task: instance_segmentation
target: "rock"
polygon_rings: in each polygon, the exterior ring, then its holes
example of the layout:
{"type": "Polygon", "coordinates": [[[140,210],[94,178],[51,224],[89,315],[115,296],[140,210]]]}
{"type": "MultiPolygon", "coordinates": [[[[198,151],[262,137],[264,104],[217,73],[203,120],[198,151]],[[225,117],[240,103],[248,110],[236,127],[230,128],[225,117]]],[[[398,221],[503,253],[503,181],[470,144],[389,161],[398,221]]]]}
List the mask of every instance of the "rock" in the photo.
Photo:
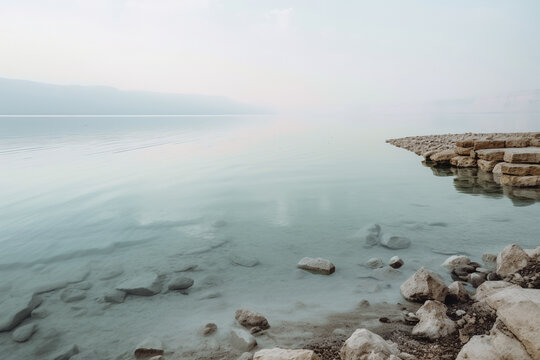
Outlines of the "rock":
{"type": "Polygon", "coordinates": [[[36,323],[32,323],[16,328],[12,333],[12,339],[17,342],[24,342],[28,340],[38,329],[38,327],[36,323]]]}
{"type": "Polygon", "coordinates": [[[345,342],[340,351],[341,360],[379,360],[396,359],[400,352],[396,344],[389,341],[385,341],[382,337],[366,329],[357,329],[345,342]]]}
{"type": "Polygon", "coordinates": [[[441,265],[443,267],[449,271],[453,271],[456,267],[464,265],[467,265],[471,263],[471,261],[467,256],[459,255],[453,255],[446,259],[441,265]]]}
{"type": "Polygon", "coordinates": [[[381,245],[391,249],[404,249],[410,247],[411,243],[410,239],[407,238],[402,236],[388,235],[389,236],[384,236],[382,240],[381,241],[381,245]]]}
{"type": "Polygon", "coordinates": [[[519,148],[528,147],[530,142],[530,139],[525,137],[519,137],[515,138],[508,138],[505,140],[505,144],[506,148],[519,148]]]}
{"type": "Polygon", "coordinates": [[[500,179],[501,184],[503,185],[517,187],[533,187],[540,186],[540,176],[516,176],[503,174],[500,179]]]}
{"type": "Polygon", "coordinates": [[[449,163],[452,158],[456,156],[456,154],[453,149],[448,149],[450,150],[443,150],[431,155],[430,158],[433,161],[437,163],[449,163]]]}
{"type": "Polygon", "coordinates": [[[395,269],[397,269],[404,265],[404,261],[400,258],[401,257],[395,256],[391,258],[389,262],[389,266],[395,269]]]}
{"type": "Polygon", "coordinates": [[[230,257],[231,262],[232,264],[241,266],[246,267],[254,267],[259,264],[259,260],[257,258],[245,256],[241,256],[236,254],[230,257]]]}
{"type": "Polygon", "coordinates": [[[507,246],[498,254],[497,259],[497,268],[496,270],[497,274],[504,278],[505,277],[518,271],[526,267],[530,259],[529,257],[522,248],[515,244],[512,244],[507,246]]]}
{"type": "Polygon", "coordinates": [[[249,352],[245,352],[236,360],[252,360],[253,358],[253,354],[249,352]]]}
{"type": "Polygon", "coordinates": [[[493,161],[478,159],[477,162],[478,168],[481,170],[488,172],[492,172],[494,168],[499,162],[500,161],[493,160],[493,161]]]}
{"type": "Polygon", "coordinates": [[[474,146],[475,139],[464,139],[466,140],[462,140],[456,141],[456,146],[464,148],[473,148],[474,146]]]}
{"type": "Polygon", "coordinates": [[[505,141],[503,140],[476,140],[474,144],[474,150],[476,151],[484,149],[495,149],[504,148],[505,146],[505,141]]]}
{"type": "Polygon", "coordinates": [[[160,355],[163,355],[164,351],[162,343],[159,339],[153,338],[147,338],[137,346],[134,352],[135,357],[148,357],[160,355]]]}
{"type": "Polygon", "coordinates": [[[248,331],[241,329],[232,329],[230,335],[230,341],[232,346],[237,349],[241,351],[249,351],[258,345],[256,340],[248,331]]]}
{"type": "Polygon", "coordinates": [[[122,266],[120,265],[114,264],[116,265],[112,265],[102,268],[99,273],[97,277],[101,280],[108,280],[119,276],[123,274],[124,270],[122,266]]]}
{"type": "Polygon", "coordinates": [[[460,317],[466,314],[466,311],[462,310],[463,309],[460,309],[456,310],[455,314],[460,317]]]}
{"type": "Polygon", "coordinates": [[[126,292],[128,294],[142,296],[151,296],[157,294],[161,291],[161,286],[158,274],[152,273],[145,273],[123,282],[115,288],[118,290],[126,292]]]}
{"type": "Polygon", "coordinates": [[[470,156],[471,150],[474,148],[470,147],[463,147],[457,146],[454,148],[454,152],[459,155],[464,156],[470,156]]]}
{"type": "Polygon", "coordinates": [[[61,350],[57,352],[52,356],[51,355],[50,359],[55,360],[68,360],[75,355],[79,353],[79,350],[77,345],[72,345],[67,347],[66,347],[61,350]]]}
{"type": "Polygon", "coordinates": [[[489,281],[496,281],[501,280],[501,277],[494,272],[490,272],[492,273],[487,274],[486,279],[489,281]]]}
{"type": "Polygon", "coordinates": [[[208,336],[214,334],[217,330],[217,325],[214,323],[208,323],[205,325],[200,329],[199,328],[199,333],[204,336],[208,336]]]}
{"type": "Polygon", "coordinates": [[[405,299],[410,301],[423,302],[427,300],[437,300],[443,302],[448,292],[448,289],[444,283],[444,280],[438,275],[422,267],[406,281],[400,286],[401,293],[405,299]]]}
{"type": "Polygon", "coordinates": [[[382,234],[381,227],[379,224],[372,224],[365,229],[360,231],[360,232],[359,236],[364,238],[365,244],[367,246],[373,246],[377,245],[380,241],[381,235],[382,234]]]}
{"type": "Polygon", "coordinates": [[[477,163],[475,159],[470,157],[471,156],[455,156],[457,157],[453,157],[450,161],[450,164],[454,166],[464,168],[477,167],[477,163]]]}
{"type": "Polygon", "coordinates": [[[34,309],[31,313],[31,318],[36,319],[43,319],[47,317],[50,313],[49,311],[40,307],[41,308],[34,309]]]}
{"type": "Polygon", "coordinates": [[[168,285],[168,289],[171,290],[184,290],[189,288],[194,285],[194,280],[190,278],[183,276],[178,276],[174,278],[173,278],[169,284],[168,285]]]}
{"type": "Polygon", "coordinates": [[[238,309],[235,314],[235,318],[238,322],[242,326],[247,328],[258,327],[264,330],[270,328],[270,326],[266,318],[262,314],[246,309],[238,309]]]}
{"type": "Polygon", "coordinates": [[[474,296],[474,299],[478,302],[484,300],[491,295],[505,288],[510,287],[518,288],[518,286],[514,284],[504,281],[489,281],[485,282],[478,287],[474,296]]]}
{"type": "Polygon", "coordinates": [[[526,148],[507,149],[504,156],[504,161],[508,163],[525,163],[540,164],[540,147],[528,147],[526,148]]]}
{"type": "Polygon", "coordinates": [[[276,348],[271,349],[264,349],[256,352],[253,357],[253,360],[321,360],[321,358],[311,350],[297,349],[299,350],[292,350],[276,348]]]}
{"type": "Polygon", "coordinates": [[[532,259],[538,261],[540,261],[540,246],[533,249],[524,249],[525,253],[532,259]]]}
{"type": "Polygon", "coordinates": [[[429,300],[416,312],[416,314],[420,321],[412,330],[412,335],[430,339],[433,340],[440,338],[453,333],[456,329],[456,325],[446,314],[447,308],[442,302],[429,300]]]}
{"type": "Polygon", "coordinates": [[[518,176],[536,176],[540,175],[540,165],[534,164],[520,164],[506,163],[502,163],[501,168],[503,174],[513,175],[518,176]]]}
{"type": "Polygon", "coordinates": [[[502,175],[502,163],[499,163],[495,165],[492,171],[494,173],[492,174],[498,175],[502,175]]]}
{"type": "Polygon", "coordinates": [[[495,148],[493,149],[488,149],[478,150],[476,151],[476,155],[480,160],[485,161],[491,161],[502,162],[504,157],[504,154],[506,150],[505,148],[495,148]]]}
{"type": "Polygon", "coordinates": [[[320,258],[312,258],[306,257],[301,259],[297,266],[298,268],[317,274],[329,275],[335,272],[335,266],[328,260],[320,258]]]}
{"type": "Polygon", "coordinates": [[[468,282],[475,288],[476,288],[486,281],[486,274],[476,272],[474,273],[469,274],[468,278],[468,282]]]}
{"type": "Polygon", "coordinates": [[[365,265],[370,268],[374,269],[379,268],[383,266],[383,263],[381,259],[379,258],[370,258],[366,263],[365,265]]]}
{"type": "Polygon", "coordinates": [[[449,285],[448,287],[448,291],[447,300],[448,298],[453,302],[467,302],[470,298],[468,293],[465,287],[462,282],[458,281],[455,281],[449,285]]]}
{"type": "Polygon", "coordinates": [[[31,314],[31,313],[42,301],[40,297],[36,295],[27,296],[18,298],[9,298],[0,304],[0,332],[12,330],[31,314]]]}
{"type": "Polygon", "coordinates": [[[74,302],[82,300],[86,298],[86,291],[72,288],[66,288],[68,289],[64,289],[60,295],[61,300],[67,303],[74,302]]]}
{"type": "Polygon", "coordinates": [[[123,291],[117,290],[110,290],[105,293],[103,297],[103,300],[108,303],[117,303],[115,304],[123,303],[127,294],[123,291]]]}

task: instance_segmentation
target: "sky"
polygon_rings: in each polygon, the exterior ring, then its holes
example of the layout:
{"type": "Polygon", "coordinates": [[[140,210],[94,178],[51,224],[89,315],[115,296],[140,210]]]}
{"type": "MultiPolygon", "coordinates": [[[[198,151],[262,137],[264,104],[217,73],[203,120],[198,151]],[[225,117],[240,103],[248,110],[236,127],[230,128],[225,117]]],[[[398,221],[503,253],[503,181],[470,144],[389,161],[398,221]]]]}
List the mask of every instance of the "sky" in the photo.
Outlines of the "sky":
{"type": "Polygon", "coordinates": [[[290,0],[0,0],[0,77],[31,80],[59,84],[106,85],[121,89],[194,94],[222,95],[237,100],[286,109],[328,107],[342,108],[373,104],[419,102],[506,93],[540,88],[540,0],[455,0],[451,1],[435,0],[290,0]]]}

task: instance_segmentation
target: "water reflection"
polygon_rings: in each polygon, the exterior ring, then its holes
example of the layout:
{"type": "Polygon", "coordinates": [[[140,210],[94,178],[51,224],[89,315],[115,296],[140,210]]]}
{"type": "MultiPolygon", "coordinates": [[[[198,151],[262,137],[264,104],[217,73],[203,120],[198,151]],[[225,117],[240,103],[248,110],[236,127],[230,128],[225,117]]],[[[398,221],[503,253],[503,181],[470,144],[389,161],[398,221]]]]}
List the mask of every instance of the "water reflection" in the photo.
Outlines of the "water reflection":
{"type": "Polygon", "coordinates": [[[484,196],[491,198],[498,198],[509,197],[514,206],[528,206],[540,201],[540,189],[534,188],[516,188],[501,185],[497,175],[490,172],[483,171],[476,168],[459,168],[448,166],[435,165],[434,163],[424,161],[423,165],[429,167],[435,176],[441,177],[454,176],[454,186],[457,192],[468,194],[484,196]]]}

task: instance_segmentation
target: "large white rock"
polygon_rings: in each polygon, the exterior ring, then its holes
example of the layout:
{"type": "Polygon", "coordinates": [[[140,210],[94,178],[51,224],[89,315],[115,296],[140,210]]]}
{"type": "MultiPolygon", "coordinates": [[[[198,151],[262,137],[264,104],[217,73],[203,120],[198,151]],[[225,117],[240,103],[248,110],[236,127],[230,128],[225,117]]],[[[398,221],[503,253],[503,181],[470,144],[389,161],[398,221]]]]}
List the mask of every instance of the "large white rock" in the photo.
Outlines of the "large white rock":
{"type": "Polygon", "coordinates": [[[239,324],[247,328],[258,327],[262,329],[268,329],[270,326],[266,318],[261,314],[251,310],[245,309],[240,309],[235,312],[235,318],[239,324]]]}
{"type": "Polygon", "coordinates": [[[321,358],[311,350],[300,349],[294,350],[285,349],[277,348],[271,349],[264,349],[256,352],[253,357],[253,360],[321,360],[321,358]]]}
{"type": "Polygon", "coordinates": [[[237,349],[244,352],[252,350],[253,348],[257,346],[257,342],[255,338],[247,331],[243,329],[232,329],[230,335],[230,341],[232,346],[237,349]]]}
{"type": "Polygon", "coordinates": [[[385,237],[384,235],[381,241],[381,245],[391,249],[404,249],[410,247],[411,244],[411,240],[406,237],[402,236],[392,235],[386,235],[385,237]]]}
{"type": "Polygon", "coordinates": [[[443,267],[449,271],[449,272],[453,271],[456,267],[470,264],[471,260],[466,256],[460,255],[453,255],[446,259],[441,265],[443,267]]]}
{"type": "Polygon", "coordinates": [[[366,329],[357,329],[345,342],[340,351],[341,360],[377,360],[398,359],[399,352],[397,345],[389,341],[385,341],[382,337],[366,329]]]}
{"type": "Polygon", "coordinates": [[[13,297],[9,298],[0,304],[0,332],[4,331],[8,331],[14,328],[30,315],[33,309],[40,305],[42,300],[38,295],[28,295],[23,297],[13,297]]]}
{"type": "Polygon", "coordinates": [[[412,335],[427,338],[434,340],[452,333],[456,330],[456,325],[446,314],[447,308],[442,302],[429,300],[416,312],[416,315],[420,321],[412,330],[412,335]]]}
{"type": "Polygon", "coordinates": [[[143,296],[151,296],[156,294],[161,291],[161,285],[160,280],[158,275],[154,273],[145,273],[125,281],[116,287],[117,290],[123,291],[129,294],[143,296]]]}
{"type": "Polygon", "coordinates": [[[497,259],[497,274],[502,277],[504,277],[514,273],[526,267],[530,259],[526,252],[522,248],[515,244],[512,244],[507,246],[498,254],[497,259]]]}
{"type": "Polygon", "coordinates": [[[404,298],[410,301],[423,302],[427,300],[437,300],[443,302],[448,292],[448,289],[445,284],[443,279],[438,275],[422,267],[400,286],[400,290],[404,298]]]}
{"type": "Polygon", "coordinates": [[[329,275],[335,272],[335,266],[328,260],[320,258],[313,258],[305,257],[299,261],[297,267],[304,270],[314,273],[319,274],[329,275]]]}
{"type": "Polygon", "coordinates": [[[483,301],[489,296],[505,288],[509,287],[520,288],[516,285],[505,281],[486,281],[479,286],[476,290],[474,297],[475,301],[483,301]]]}

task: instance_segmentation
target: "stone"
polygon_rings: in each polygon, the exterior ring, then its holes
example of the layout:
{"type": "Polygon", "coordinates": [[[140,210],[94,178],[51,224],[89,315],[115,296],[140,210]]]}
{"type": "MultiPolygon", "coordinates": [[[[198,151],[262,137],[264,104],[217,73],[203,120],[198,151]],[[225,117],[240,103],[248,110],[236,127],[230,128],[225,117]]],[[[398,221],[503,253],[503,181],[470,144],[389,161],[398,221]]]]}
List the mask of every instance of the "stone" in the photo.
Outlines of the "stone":
{"type": "Polygon", "coordinates": [[[38,306],[41,304],[41,298],[36,295],[29,295],[31,296],[17,297],[18,298],[13,297],[9,298],[0,304],[0,332],[12,330],[17,326],[25,319],[30,316],[31,312],[38,306]]]}
{"type": "Polygon", "coordinates": [[[247,331],[242,329],[232,329],[230,335],[230,341],[232,346],[237,349],[241,351],[249,351],[253,349],[253,348],[257,346],[257,342],[255,338],[247,331]]]}
{"type": "Polygon", "coordinates": [[[380,241],[381,236],[382,232],[381,227],[379,224],[372,224],[365,229],[360,231],[359,236],[364,238],[365,245],[368,246],[373,246],[377,245],[380,241]]]}
{"type": "Polygon", "coordinates": [[[533,249],[524,249],[525,253],[532,259],[538,261],[540,261],[540,246],[533,249]]]}
{"type": "Polygon", "coordinates": [[[448,149],[450,150],[443,150],[431,155],[430,158],[433,161],[437,163],[449,163],[452,158],[456,156],[456,154],[453,149],[448,149]]]}
{"type": "Polygon", "coordinates": [[[522,248],[515,244],[510,244],[503,249],[497,256],[497,266],[496,270],[497,274],[504,278],[505,277],[518,271],[522,269],[528,265],[530,259],[526,252],[522,248]]]}
{"type": "Polygon", "coordinates": [[[320,258],[313,258],[305,257],[299,261],[297,267],[304,270],[317,274],[329,275],[335,272],[335,266],[328,260],[320,258]]]}
{"type": "Polygon", "coordinates": [[[441,265],[443,267],[449,271],[450,272],[457,268],[459,266],[463,265],[467,265],[471,263],[471,261],[467,256],[461,255],[453,255],[446,259],[441,265]]]}
{"type": "Polygon", "coordinates": [[[61,300],[67,303],[80,301],[86,298],[86,291],[78,289],[70,288],[66,288],[68,289],[64,289],[60,295],[61,300]]]}
{"type": "Polygon", "coordinates": [[[321,358],[311,350],[307,350],[303,349],[292,350],[277,348],[271,349],[264,349],[256,352],[253,357],[253,360],[321,360],[321,358]]]}
{"type": "Polygon", "coordinates": [[[469,294],[466,289],[462,282],[458,281],[455,281],[449,285],[448,288],[448,293],[447,298],[454,302],[467,302],[470,298],[469,294]]]}
{"type": "Polygon", "coordinates": [[[270,326],[266,318],[262,314],[246,309],[238,309],[235,314],[235,318],[240,325],[247,328],[258,327],[264,330],[270,328],[270,326]]]}
{"type": "Polygon", "coordinates": [[[102,300],[108,303],[117,303],[115,304],[123,303],[127,294],[123,291],[117,290],[110,290],[105,293],[102,300]]]}
{"type": "Polygon", "coordinates": [[[257,258],[246,256],[240,256],[242,255],[235,254],[230,257],[231,262],[232,264],[241,266],[246,267],[254,267],[259,264],[259,260],[257,258]]]}
{"type": "Polygon", "coordinates": [[[469,156],[457,156],[455,157],[454,157],[450,160],[450,164],[454,166],[464,168],[477,167],[477,164],[476,159],[472,158],[469,156]]]}
{"type": "Polygon", "coordinates": [[[472,148],[474,147],[475,139],[464,139],[466,140],[462,140],[456,141],[456,146],[464,148],[472,148]]]}
{"type": "Polygon", "coordinates": [[[485,300],[488,297],[505,288],[510,287],[518,288],[520,286],[504,281],[487,281],[482,284],[478,287],[474,296],[474,299],[478,302],[485,300]]]}
{"type": "Polygon", "coordinates": [[[460,317],[466,314],[466,311],[462,310],[463,309],[460,309],[456,310],[455,314],[460,317]]]}
{"type": "Polygon", "coordinates": [[[525,148],[507,149],[504,156],[504,161],[508,163],[525,163],[540,164],[540,147],[529,147],[525,148]]]}
{"type": "Polygon", "coordinates": [[[502,175],[502,163],[497,163],[499,164],[495,165],[492,171],[493,174],[498,175],[502,175]]]}
{"type": "Polygon", "coordinates": [[[503,140],[476,140],[474,144],[474,149],[475,151],[485,149],[493,149],[504,148],[505,146],[505,141],[503,140]]]}
{"type": "Polygon", "coordinates": [[[404,261],[400,258],[401,257],[395,256],[391,258],[389,262],[389,266],[395,269],[397,269],[404,265],[404,261]]]}
{"type": "Polygon", "coordinates": [[[505,141],[505,147],[508,148],[519,148],[528,147],[530,142],[530,139],[525,137],[518,137],[514,138],[507,138],[505,141]]]}
{"type": "Polygon", "coordinates": [[[161,285],[160,280],[158,275],[154,273],[145,273],[125,281],[116,287],[117,290],[123,291],[128,294],[140,296],[151,296],[157,294],[161,291],[161,285]]]}
{"type": "Polygon", "coordinates": [[[394,359],[398,360],[398,356],[400,352],[396,344],[389,341],[385,341],[382,337],[366,329],[362,328],[363,329],[357,329],[345,342],[340,351],[341,360],[381,360],[394,359]]]}
{"type": "Polygon", "coordinates": [[[159,339],[153,338],[152,337],[144,340],[138,345],[136,347],[134,353],[135,357],[139,358],[140,357],[148,357],[160,355],[163,355],[164,349],[162,343],[159,339]]]}
{"type": "Polygon", "coordinates": [[[476,152],[476,156],[480,159],[484,161],[495,161],[499,162],[503,161],[504,156],[506,149],[502,148],[496,148],[494,149],[489,149],[477,150],[476,152]]]}
{"type": "Polygon", "coordinates": [[[540,176],[515,176],[511,175],[503,174],[500,179],[501,184],[506,186],[519,187],[535,187],[540,186],[540,176]]]}
{"type": "Polygon", "coordinates": [[[474,273],[469,274],[467,281],[475,288],[476,288],[486,281],[486,274],[476,272],[474,273]]]}
{"type": "Polygon", "coordinates": [[[66,347],[56,353],[50,357],[50,359],[55,360],[68,360],[72,358],[75,355],[79,353],[79,350],[77,345],[73,345],[66,347]]]}
{"type": "Polygon", "coordinates": [[[457,146],[454,148],[454,152],[459,155],[465,156],[469,156],[471,152],[472,148],[473,147],[463,147],[457,146]]]}
{"type": "Polygon", "coordinates": [[[214,323],[206,323],[199,331],[199,333],[204,336],[208,336],[214,334],[217,330],[217,325],[214,323]]]}
{"type": "Polygon", "coordinates": [[[410,247],[411,243],[411,240],[406,237],[402,236],[391,235],[387,235],[382,238],[381,243],[382,246],[392,249],[404,249],[410,247]]]}
{"type": "Polygon", "coordinates": [[[177,276],[170,281],[168,285],[168,289],[171,290],[184,290],[189,288],[194,285],[194,280],[188,277],[182,276],[177,276]]]}
{"type": "Polygon", "coordinates": [[[239,356],[237,360],[252,360],[253,358],[253,354],[249,352],[244,352],[240,357],[239,356]]]}
{"type": "Polygon", "coordinates": [[[519,176],[540,176],[540,165],[534,164],[519,164],[509,163],[503,162],[501,168],[503,174],[519,176]]]}
{"type": "Polygon", "coordinates": [[[370,258],[366,263],[365,265],[370,268],[374,269],[382,267],[383,265],[382,259],[378,258],[370,258]]]}
{"type": "Polygon", "coordinates": [[[478,168],[481,170],[488,172],[492,172],[494,168],[499,162],[500,161],[493,161],[478,159],[477,162],[478,168]]]}
{"type": "Polygon", "coordinates": [[[12,333],[12,339],[17,342],[24,342],[30,339],[33,334],[38,330],[38,327],[36,323],[32,323],[16,328],[12,333]]]}
{"type": "Polygon", "coordinates": [[[406,281],[400,286],[401,293],[406,300],[418,302],[423,302],[427,300],[436,300],[444,302],[448,291],[443,279],[438,275],[422,267],[416,272],[406,281]]]}
{"type": "Polygon", "coordinates": [[[456,329],[456,325],[446,314],[447,308],[442,302],[429,300],[416,312],[416,314],[420,321],[412,330],[412,335],[433,340],[452,334],[456,329]]]}

